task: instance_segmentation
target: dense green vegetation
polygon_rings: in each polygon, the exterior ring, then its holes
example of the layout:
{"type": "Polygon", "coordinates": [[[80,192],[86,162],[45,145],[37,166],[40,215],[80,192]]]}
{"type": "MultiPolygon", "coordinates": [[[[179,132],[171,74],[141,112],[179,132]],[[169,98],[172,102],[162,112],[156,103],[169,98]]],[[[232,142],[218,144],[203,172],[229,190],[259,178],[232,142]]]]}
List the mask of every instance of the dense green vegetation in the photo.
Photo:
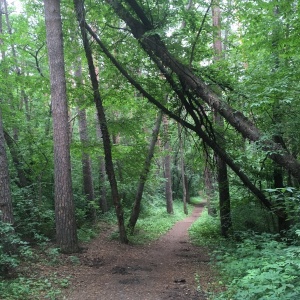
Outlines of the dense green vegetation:
{"type": "Polygon", "coordinates": [[[213,262],[220,271],[220,284],[225,290],[219,295],[211,295],[212,299],[296,299],[300,296],[299,275],[300,186],[299,59],[300,6],[298,1],[290,0],[227,1],[183,0],[158,1],[144,0],[51,1],[59,6],[63,35],[54,35],[63,45],[63,56],[58,65],[47,56],[52,51],[46,31],[45,16],[46,9],[42,1],[19,0],[14,2],[3,0],[0,4],[1,14],[0,25],[0,295],[5,299],[33,299],[42,291],[48,290],[48,298],[54,299],[60,288],[68,283],[65,278],[28,278],[20,272],[24,261],[38,262],[44,250],[55,260],[57,252],[78,252],[78,243],[96,237],[101,228],[101,221],[119,225],[112,238],[120,238],[121,242],[143,243],[156,238],[184,216],[182,202],[192,202],[200,195],[207,200],[207,210],[189,231],[194,242],[210,246],[213,262]],[[70,173],[67,180],[59,180],[63,172],[56,171],[64,160],[59,161],[55,150],[58,134],[54,130],[56,106],[64,96],[68,116],[58,132],[64,132],[66,147],[71,166],[64,169],[70,173]],[[58,245],[66,226],[57,225],[73,223],[70,245],[58,245]],[[57,189],[58,183],[69,185],[68,205],[57,195],[65,189],[57,189]],[[64,79],[57,83],[51,71],[57,65],[64,68],[64,79]],[[127,225],[136,206],[138,219],[133,235],[127,225]],[[164,113],[156,136],[153,131],[159,112],[164,113]],[[66,88],[64,95],[54,95],[57,87],[66,88]],[[138,191],[142,185],[141,202],[136,205],[138,191]],[[74,222],[63,222],[67,217],[74,222]],[[149,150],[153,140],[153,153],[149,150]]]}

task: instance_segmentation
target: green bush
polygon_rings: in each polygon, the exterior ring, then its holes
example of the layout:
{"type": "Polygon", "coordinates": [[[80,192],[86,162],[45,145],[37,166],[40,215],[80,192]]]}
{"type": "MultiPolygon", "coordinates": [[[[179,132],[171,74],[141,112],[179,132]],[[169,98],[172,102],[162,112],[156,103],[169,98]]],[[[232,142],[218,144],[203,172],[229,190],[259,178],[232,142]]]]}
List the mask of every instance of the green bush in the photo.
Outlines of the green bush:
{"type": "Polygon", "coordinates": [[[192,242],[198,245],[205,245],[212,244],[217,241],[220,240],[220,225],[219,218],[210,216],[207,211],[207,209],[204,209],[202,213],[200,218],[192,224],[192,225],[189,229],[189,234],[192,240],[192,242]]]}
{"type": "Polygon", "coordinates": [[[282,242],[277,241],[278,236],[267,234],[258,235],[249,233],[241,235],[243,239],[240,243],[236,244],[232,243],[232,247],[222,248],[215,252],[215,257],[217,261],[217,267],[224,279],[226,286],[226,291],[214,297],[214,299],[232,299],[271,300],[275,299],[288,300],[300,299],[300,283],[299,279],[300,269],[300,247],[296,246],[289,246],[282,242]]]}
{"type": "Polygon", "coordinates": [[[14,230],[11,224],[5,223],[1,221],[0,222],[0,276],[6,276],[18,266],[19,262],[19,258],[17,254],[17,247],[22,243],[19,237],[16,235],[14,230]]]}

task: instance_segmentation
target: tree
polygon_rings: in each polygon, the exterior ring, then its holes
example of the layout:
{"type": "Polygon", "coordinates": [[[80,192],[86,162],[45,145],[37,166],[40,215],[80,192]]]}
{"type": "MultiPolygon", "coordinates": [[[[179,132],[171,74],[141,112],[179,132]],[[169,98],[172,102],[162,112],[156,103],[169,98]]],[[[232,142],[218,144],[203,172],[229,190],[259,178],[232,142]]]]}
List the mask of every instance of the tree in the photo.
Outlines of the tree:
{"type": "MultiPolygon", "coordinates": [[[[82,154],[82,164],[83,186],[84,195],[85,195],[88,202],[88,216],[91,221],[95,222],[96,217],[96,213],[94,205],[91,202],[95,200],[94,192],[94,188],[92,175],[92,171],[91,160],[89,155],[86,150],[88,146],[89,142],[88,129],[86,112],[85,108],[82,108],[83,103],[77,98],[78,107],[77,105],[77,110],[79,133],[80,141],[83,149],[82,154]]],[[[75,74],[77,86],[81,86],[79,85],[82,84],[82,73],[81,60],[79,59],[76,67],[75,74]]]]}
{"type": "Polygon", "coordinates": [[[63,47],[63,39],[62,24],[60,12],[60,0],[48,1],[44,0],[46,32],[50,72],[51,96],[53,123],[54,155],[54,166],[55,206],[56,232],[56,241],[62,252],[67,253],[78,252],[78,247],[77,234],[72,189],[71,171],[70,150],[67,97],[66,90],[65,67],[63,47]]]}
{"type": "Polygon", "coordinates": [[[169,121],[166,115],[163,116],[164,134],[164,143],[163,148],[165,153],[164,160],[164,169],[165,187],[165,191],[166,203],[167,211],[169,214],[173,214],[173,198],[172,183],[171,162],[171,156],[170,154],[171,150],[169,138],[169,121]]]}
{"type": "Polygon", "coordinates": [[[180,125],[179,123],[177,124],[178,128],[179,147],[180,163],[180,168],[182,185],[183,195],[183,204],[184,212],[187,216],[188,212],[188,210],[187,205],[189,197],[188,196],[189,191],[188,190],[188,181],[185,172],[184,152],[184,146],[183,132],[180,127],[180,125]]]}
{"type": "MultiPolygon", "coordinates": [[[[270,153],[270,158],[280,165],[291,172],[295,178],[300,179],[300,163],[291,155],[278,144],[269,139],[262,139],[262,134],[255,124],[240,111],[233,108],[227,103],[222,100],[201,78],[195,74],[194,70],[182,63],[172,55],[157,33],[153,32],[154,26],[138,3],[134,0],[126,0],[128,4],[137,15],[139,19],[134,18],[131,14],[121,3],[116,0],[106,0],[118,16],[124,20],[131,30],[133,35],[139,42],[143,48],[151,58],[156,60],[156,64],[160,63],[176,74],[178,78],[184,85],[185,90],[193,91],[193,96],[198,97],[221,114],[229,124],[233,126],[242,136],[254,142],[258,142],[262,150],[270,153]]],[[[201,104],[196,102],[194,105],[198,106],[201,104]]]]}
{"type": "MultiPolygon", "coordinates": [[[[221,232],[224,237],[228,237],[228,232],[232,226],[231,215],[231,210],[229,182],[226,162],[220,157],[216,155],[217,170],[217,174],[219,194],[220,217],[221,225],[221,232]]],[[[213,47],[215,52],[214,60],[217,61],[221,58],[222,52],[221,27],[221,14],[219,1],[214,1],[212,8],[213,29],[214,31],[213,47]]],[[[219,145],[220,143],[225,149],[226,141],[224,135],[224,121],[221,115],[215,110],[214,115],[216,126],[218,130],[216,139],[219,145]]]]}
{"type": "Polygon", "coordinates": [[[5,142],[3,129],[1,108],[0,110],[0,215],[1,213],[0,218],[2,222],[13,224],[14,222],[12,203],[11,193],[10,188],[10,179],[9,175],[8,164],[5,147],[5,142]]]}
{"type": "Polygon", "coordinates": [[[95,71],[95,67],[93,61],[92,53],[87,34],[84,24],[85,24],[85,12],[83,2],[80,0],[74,0],[74,4],[78,22],[81,31],[81,35],[88,64],[91,83],[93,88],[93,92],[94,100],[96,105],[98,117],[102,134],[103,143],[104,147],[105,159],[106,172],[110,183],[113,202],[115,209],[118,221],[120,240],[123,243],[128,243],[126,231],[124,223],[124,214],[119,193],[112,159],[111,142],[107,124],[106,117],[101,96],[99,90],[99,84],[97,79],[97,75],[95,71]]]}
{"type": "Polygon", "coordinates": [[[162,120],[162,112],[160,111],[159,110],[158,114],[152,133],[151,142],[150,140],[148,152],[144,163],[144,164],[139,180],[138,186],[131,214],[128,225],[128,227],[131,233],[133,233],[134,229],[135,226],[139,216],[141,203],[144,189],[148,174],[150,170],[151,162],[153,155],[154,155],[155,147],[158,137],[160,127],[162,120]]]}

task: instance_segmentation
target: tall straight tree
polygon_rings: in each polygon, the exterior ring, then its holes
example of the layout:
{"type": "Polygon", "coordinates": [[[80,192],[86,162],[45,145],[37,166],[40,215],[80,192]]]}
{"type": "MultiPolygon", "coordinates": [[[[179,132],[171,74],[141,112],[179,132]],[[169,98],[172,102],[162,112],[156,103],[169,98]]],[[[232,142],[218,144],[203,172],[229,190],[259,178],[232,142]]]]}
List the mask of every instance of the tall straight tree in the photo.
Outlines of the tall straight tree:
{"type": "Polygon", "coordinates": [[[50,72],[51,94],[53,125],[54,151],[54,165],[55,205],[56,233],[56,241],[62,252],[67,253],[78,252],[78,245],[74,206],[72,190],[70,151],[68,116],[68,110],[66,90],[66,84],[64,62],[63,42],[62,23],[60,11],[60,0],[44,0],[44,6],[45,12],[46,34],[50,72]]]}
{"type": "Polygon", "coordinates": [[[165,187],[165,193],[166,201],[167,213],[172,214],[173,214],[173,199],[172,186],[171,165],[171,156],[170,154],[171,150],[169,138],[169,122],[168,118],[165,114],[163,117],[164,133],[164,149],[165,153],[164,162],[164,167],[165,187]]]}
{"type": "Polygon", "coordinates": [[[13,224],[14,220],[13,215],[12,201],[11,196],[10,185],[10,181],[8,168],[8,164],[5,147],[5,142],[2,122],[1,108],[0,110],[0,220],[6,223],[8,223],[13,224]]]}
{"type": "MultiPolygon", "coordinates": [[[[224,237],[228,236],[228,232],[232,224],[231,220],[230,201],[229,182],[228,178],[227,165],[225,161],[220,157],[216,154],[217,170],[217,175],[219,195],[220,216],[221,226],[221,232],[224,237]]],[[[215,0],[212,7],[212,14],[214,34],[213,42],[213,46],[215,53],[214,61],[218,61],[222,54],[221,28],[221,13],[219,4],[219,0],[215,0]]],[[[214,111],[215,122],[220,131],[224,129],[224,120],[222,116],[216,111],[214,111]]],[[[223,134],[219,133],[217,137],[218,143],[223,145],[224,149],[226,141],[223,134]]]]}
{"type": "MultiPolygon", "coordinates": [[[[82,152],[82,159],[81,157],[82,164],[83,186],[83,191],[89,206],[88,213],[88,217],[91,222],[95,222],[96,218],[96,212],[95,207],[90,202],[95,200],[94,192],[94,188],[92,174],[92,166],[90,156],[86,149],[88,146],[89,140],[86,109],[81,107],[83,103],[77,98],[77,111],[78,119],[79,135],[81,144],[83,149],[82,152]]],[[[75,77],[76,85],[79,86],[83,84],[82,79],[82,70],[81,61],[79,58],[77,61],[77,65],[75,68],[75,77]]]]}

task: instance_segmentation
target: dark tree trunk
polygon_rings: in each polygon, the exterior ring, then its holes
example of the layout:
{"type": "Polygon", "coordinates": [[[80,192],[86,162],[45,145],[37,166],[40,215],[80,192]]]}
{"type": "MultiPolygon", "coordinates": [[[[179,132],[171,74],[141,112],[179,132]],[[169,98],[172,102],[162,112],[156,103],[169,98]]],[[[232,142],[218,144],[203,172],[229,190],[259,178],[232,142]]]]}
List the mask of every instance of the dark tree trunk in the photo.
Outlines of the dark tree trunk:
{"type": "Polygon", "coordinates": [[[46,32],[50,71],[51,94],[53,121],[54,155],[54,173],[55,195],[56,241],[62,252],[67,253],[78,252],[78,247],[74,205],[73,200],[71,174],[70,148],[68,124],[68,112],[66,90],[66,86],[64,62],[62,23],[60,12],[60,0],[54,0],[52,1],[44,0],[45,14],[46,32]]]}
{"type": "Polygon", "coordinates": [[[31,182],[26,172],[23,164],[21,163],[19,151],[17,149],[16,144],[13,138],[5,131],[4,132],[4,137],[10,153],[14,166],[17,172],[17,176],[18,180],[16,183],[19,188],[23,188],[26,187],[31,184],[31,182]]]}
{"type": "MultiPolygon", "coordinates": [[[[216,154],[217,169],[218,177],[217,175],[218,182],[219,200],[220,212],[221,234],[226,238],[230,229],[232,225],[231,219],[230,200],[230,193],[228,176],[227,169],[227,165],[225,161],[220,157],[216,154]]],[[[212,9],[213,28],[214,32],[213,41],[213,46],[215,53],[214,61],[218,61],[221,57],[222,53],[221,26],[221,14],[218,0],[215,0],[212,9]]],[[[215,119],[216,127],[221,131],[217,133],[216,137],[218,145],[222,145],[223,149],[227,148],[226,147],[226,142],[223,131],[224,129],[224,121],[222,116],[215,110],[215,119]]]]}
{"type": "Polygon", "coordinates": [[[180,160],[180,168],[182,181],[183,199],[183,206],[184,212],[187,216],[188,212],[188,209],[187,207],[188,197],[187,195],[188,191],[187,185],[188,181],[185,172],[184,153],[183,140],[181,128],[179,123],[177,123],[178,125],[178,132],[179,142],[180,160]]]}
{"type": "MultiPolygon", "coordinates": [[[[88,208],[88,217],[90,221],[95,222],[96,218],[96,210],[94,206],[91,202],[95,200],[94,191],[94,187],[93,182],[91,161],[90,157],[86,150],[89,144],[88,128],[87,123],[86,110],[81,108],[82,102],[78,98],[77,101],[78,105],[77,110],[78,120],[80,141],[83,149],[82,152],[82,166],[83,184],[83,188],[84,194],[88,202],[89,207],[88,208]]],[[[75,74],[77,86],[82,84],[82,73],[81,62],[82,61],[78,60],[78,64],[76,67],[75,74]]]]}
{"type": "Polygon", "coordinates": [[[88,63],[90,77],[93,89],[94,99],[96,105],[102,136],[104,148],[105,158],[106,171],[111,188],[113,202],[114,204],[117,217],[120,237],[120,241],[123,243],[128,243],[124,221],[124,216],[123,209],[121,203],[116,179],[113,164],[112,157],[110,136],[108,130],[107,123],[101,96],[100,96],[98,80],[93,61],[92,53],[86,31],[84,26],[85,22],[85,12],[82,0],[74,0],[75,10],[77,14],[77,18],[81,31],[82,38],[85,52],[88,63]]]}
{"type": "Polygon", "coordinates": [[[169,214],[173,214],[173,197],[172,186],[171,165],[171,154],[170,156],[171,149],[169,141],[169,133],[168,129],[169,123],[168,119],[166,115],[163,116],[164,130],[164,150],[166,154],[165,153],[164,162],[164,167],[165,187],[165,191],[166,203],[167,211],[169,214]]]}
{"type": "Polygon", "coordinates": [[[14,223],[12,203],[10,187],[10,180],[9,173],[8,164],[5,146],[5,142],[3,129],[2,120],[1,109],[0,112],[0,220],[3,222],[12,224],[14,223]]]}
{"type": "MultiPolygon", "coordinates": [[[[100,194],[99,203],[102,213],[104,213],[108,211],[108,206],[106,192],[106,173],[105,160],[104,158],[101,154],[98,158],[99,179],[99,192],[100,194]]],[[[96,134],[99,141],[102,140],[102,134],[99,122],[97,115],[96,116],[96,134]]]]}
{"type": "Polygon", "coordinates": [[[134,204],[132,210],[128,225],[128,227],[131,233],[131,235],[134,231],[135,226],[139,216],[140,211],[140,207],[142,199],[144,188],[150,169],[152,158],[153,157],[158,136],[160,127],[162,120],[162,112],[160,111],[159,110],[158,115],[152,133],[152,137],[150,142],[148,151],[144,164],[143,169],[140,176],[134,204]]]}

